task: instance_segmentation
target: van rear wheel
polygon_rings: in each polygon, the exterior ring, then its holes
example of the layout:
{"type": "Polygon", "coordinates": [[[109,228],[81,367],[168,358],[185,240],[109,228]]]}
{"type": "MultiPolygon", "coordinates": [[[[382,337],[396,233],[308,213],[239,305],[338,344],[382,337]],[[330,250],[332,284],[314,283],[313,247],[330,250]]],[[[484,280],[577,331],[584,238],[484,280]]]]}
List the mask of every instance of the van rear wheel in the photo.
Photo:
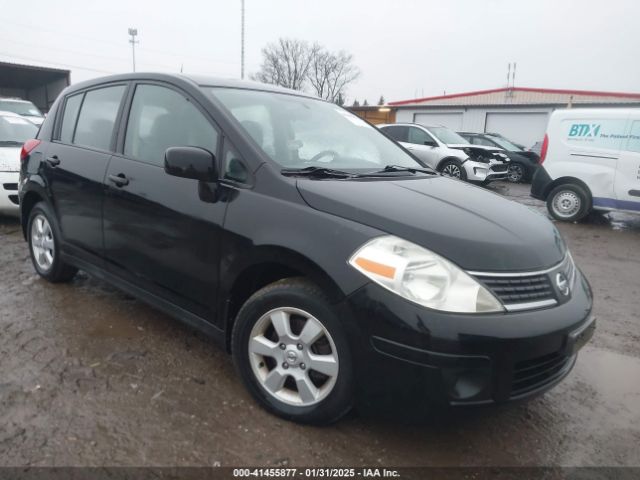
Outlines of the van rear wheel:
{"type": "Polygon", "coordinates": [[[587,193],[581,186],[574,184],[564,184],[553,189],[547,198],[547,207],[550,214],[553,218],[560,221],[575,222],[580,220],[586,216],[591,209],[590,199],[587,193]]]}

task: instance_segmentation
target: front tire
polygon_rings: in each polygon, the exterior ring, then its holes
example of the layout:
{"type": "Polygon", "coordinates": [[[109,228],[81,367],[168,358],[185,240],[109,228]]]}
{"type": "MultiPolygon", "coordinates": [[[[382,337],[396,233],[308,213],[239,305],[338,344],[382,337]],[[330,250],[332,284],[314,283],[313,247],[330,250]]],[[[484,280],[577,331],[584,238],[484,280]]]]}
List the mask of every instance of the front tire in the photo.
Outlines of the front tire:
{"type": "Polygon", "coordinates": [[[292,278],[275,282],[254,293],[243,306],[237,316],[232,333],[232,353],[236,368],[249,391],[264,408],[281,417],[303,423],[324,424],[335,422],[349,411],[353,402],[353,382],[352,363],[345,333],[340,321],[323,292],[315,285],[302,278],[292,278]]]}
{"type": "Polygon", "coordinates": [[[53,283],[65,282],[70,280],[77,274],[77,269],[63,262],[60,256],[60,243],[61,235],[54,214],[46,203],[40,202],[35,205],[30,212],[27,230],[29,247],[32,262],[36,271],[40,276],[53,283]]]}
{"type": "Polygon", "coordinates": [[[455,178],[465,181],[467,180],[466,172],[460,161],[454,159],[450,159],[443,162],[440,167],[440,171],[443,175],[448,177],[455,178]]]}
{"type": "Polygon", "coordinates": [[[591,203],[589,195],[581,186],[574,184],[565,184],[558,186],[551,191],[547,198],[547,208],[551,216],[555,219],[560,221],[575,222],[580,220],[586,216],[591,209],[591,203]]]}
{"type": "Polygon", "coordinates": [[[524,166],[518,163],[511,163],[508,168],[508,181],[512,183],[519,183],[524,181],[526,177],[526,171],[524,166]]]}

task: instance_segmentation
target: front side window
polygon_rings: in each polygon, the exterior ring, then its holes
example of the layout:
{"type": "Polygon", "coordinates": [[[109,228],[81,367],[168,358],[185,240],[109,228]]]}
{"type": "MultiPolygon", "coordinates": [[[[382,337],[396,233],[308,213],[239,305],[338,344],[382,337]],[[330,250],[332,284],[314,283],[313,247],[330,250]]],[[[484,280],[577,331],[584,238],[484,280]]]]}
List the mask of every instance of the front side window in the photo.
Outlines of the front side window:
{"type": "Polygon", "coordinates": [[[76,127],[73,139],[73,143],[78,145],[90,147],[102,150],[110,150],[113,130],[121,101],[126,88],[123,84],[118,86],[108,87],[88,91],[85,95],[81,108],[76,127]]]}
{"type": "Polygon", "coordinates": [[[416,127],[410,127],[409,130],[409,143],[420,145],[424,145],[434,143],[432,138],[425,132],[421,129],[416,127]]]}
{"type": "Polygon", "coordinates": [[[481,137],[477,136],[473,136],[472,138],[471,136],[471,142],[472,144],[486,146],[495,147],[495,146],[491,141],[481,137]]]}
{"type": "Polygon", "coordinates": [[[190,146],[203,148],[215,155],[218,141],[218,133],[211,124],[197,108],[182,94],[170,88],[156,85],[137,85],[128,119],[124,148],[124,154],[129,157],[137,159],[160,166],[164,165],[164,158],[165,152],[169,147],[180,146],[190,146]]]}
{"type": "Polygon", "coordinates": [[[79,110],[82,102],[83,94],[77,94],[66,99],[60,132],[60,141],[67,143],[72,143],[73,135],[79,110]]]}
{"type": "Polygon", "coordinates": [[[422,166],[378,130],[358,117],[336,105],[324,101],[293,95],[262,91],[217,87],[211,87],[210,92],[226,108],[245,131],[273,161],[286,168],[326,167],[331,169],[365,171],[378,170],[387,165],[395,165],[417,168],[422,166]]]}
{"type": "Polygon", "coordinates": [[[522,149],[514,144],[508,140],[501,137],[491,137],[493,141],[494,142],[499,146],[504,149],[510,151],[522,151],[522,149]]]}
{"type": "Polygon", "coordinates": [[[43,116],[39,110],[33,103],[26,101],[0,100],[0,111],[8,111],[22,116],[41,117],[43,116]]]}

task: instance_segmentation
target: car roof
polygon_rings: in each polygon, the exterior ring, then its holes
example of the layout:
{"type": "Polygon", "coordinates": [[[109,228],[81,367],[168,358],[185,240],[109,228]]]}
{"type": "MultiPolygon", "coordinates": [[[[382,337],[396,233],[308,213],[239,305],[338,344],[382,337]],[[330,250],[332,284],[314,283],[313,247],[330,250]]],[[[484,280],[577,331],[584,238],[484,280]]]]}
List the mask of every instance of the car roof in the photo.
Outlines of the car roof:
{"type": "Polygon", "coordinates": [[[19,103],[27,103],[32,104],[32,102],[28,100],[12,97],[0,97],[0,101],[10,102],[19,103]]]}
{"type": "Polygon", "coordinates": [[[100,77],[75,84],[69,87],[68,93],[78,90],[107,83],[139,80],[166,81],[174,83],[187,83],[199,87],[222,87],[283,93],[317,99],[317,97],[304,92],[259,82],[201,75],[160,73],[156,72],[135,72],[137,73],[120,74],[100,77]]]}
{"type": "Polygon", "coordinates": [[[445,126],[443,125],[427,125],[415,123],[407,122],[397,122],[399,123],[385,124],[379,124],[378,127],[395,126],[413,126],[426,128],[443,127],[445,126]]]}

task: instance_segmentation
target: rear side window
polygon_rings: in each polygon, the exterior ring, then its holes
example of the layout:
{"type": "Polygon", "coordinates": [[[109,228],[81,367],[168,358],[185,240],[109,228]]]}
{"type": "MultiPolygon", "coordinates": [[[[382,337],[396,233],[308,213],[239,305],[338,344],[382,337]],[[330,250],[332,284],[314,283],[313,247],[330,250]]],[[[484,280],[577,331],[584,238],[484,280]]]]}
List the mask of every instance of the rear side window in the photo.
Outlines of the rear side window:
{"type": "Polygon", "coordinates": [[[383,128],[384,133],[385,133],[389,136],[395,140],[399,142],[408,142],[408,137],[409,131],[408,127],[404,126],[389,126],[383,128]]]}
{"type": "Polygon", "coordinates": [[[109,150],[113,131],[119,107],[126,87],[123,85],[119,86],[107,87],[89,91],[85,95],[81,108],[73,140],[74,144],[90,147],[103,150],[109,150]]]}
{"type": "Polygon", "coordinates": [[[67,98],[65,103],[59,139],[65,143],[72,143],[73,135],[75,129],[76,121],[83,97],[83,94],[78,94],[67,98]]]}
{"type": "Polygon", "coordinates": [[[160,166],[164,166],[164,154],[167,148],[174,146],[193,146],[203,148],[216,155],[218,133],[206,118],[185,96],[170,88],[154,85],[138,85],[136,89],[130,111],[124,146],[124,154],[129,157],[137,159],[160,166]]]}

